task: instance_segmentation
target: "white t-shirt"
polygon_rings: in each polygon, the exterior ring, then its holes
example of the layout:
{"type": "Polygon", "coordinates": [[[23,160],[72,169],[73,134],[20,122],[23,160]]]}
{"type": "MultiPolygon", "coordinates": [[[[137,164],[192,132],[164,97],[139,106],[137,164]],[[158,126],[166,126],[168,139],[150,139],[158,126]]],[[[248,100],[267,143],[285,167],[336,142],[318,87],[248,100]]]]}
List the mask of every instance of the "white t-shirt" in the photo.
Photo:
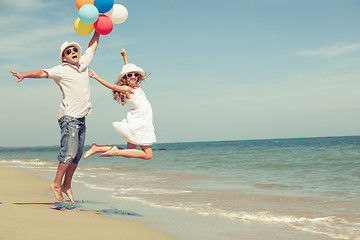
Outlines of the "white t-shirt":
{"type": "Polygon", "coordinates": [[[62,92],[63,96],[58,114],[58,119],[65,115],[71,116],[75,118],[81,118],[91,113],[90,90],[88,69],[90,64],[94,57],[94,53],[92,49],[88,48],[85,52],[80,58],[79,62],[80,68],[65,62],[60,65],[54,67],[49,69],[42,69],[48,73],[48,78],[53,79],[60,88],[62,92]]]}

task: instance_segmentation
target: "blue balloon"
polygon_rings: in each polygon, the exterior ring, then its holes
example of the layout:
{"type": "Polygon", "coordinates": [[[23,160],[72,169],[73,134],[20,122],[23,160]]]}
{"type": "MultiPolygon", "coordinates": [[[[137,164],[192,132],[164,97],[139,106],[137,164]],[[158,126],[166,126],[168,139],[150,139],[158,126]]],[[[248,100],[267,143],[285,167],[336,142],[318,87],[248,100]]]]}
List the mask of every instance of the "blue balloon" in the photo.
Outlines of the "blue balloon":
{"type": "Polygon", "coordinates": [[[95,0],[94,3],[95,7],[97,8],[100,13],[105,13],[111,10],[114,4],[114,0],[95,0]]]}
{"type": "Polygon", "coordinates": [[[92,24],[96,22],[99,16],[99,12],[97,8],[94,5],[88,4],[84,5],[79,9],[79,18],[83,23],[88,24],[92,24]]]}

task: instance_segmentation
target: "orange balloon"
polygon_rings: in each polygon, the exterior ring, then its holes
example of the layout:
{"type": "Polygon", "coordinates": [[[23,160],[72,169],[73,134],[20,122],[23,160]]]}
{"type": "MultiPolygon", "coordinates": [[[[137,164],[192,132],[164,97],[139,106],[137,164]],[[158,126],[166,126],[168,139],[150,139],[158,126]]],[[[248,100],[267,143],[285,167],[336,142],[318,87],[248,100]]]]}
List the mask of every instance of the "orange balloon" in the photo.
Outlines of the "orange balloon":
{"type": "Polygon", "coordinates": [[[83,6],[83,5],[88,4],[94,5],[94,0],[76,0],[76,3],[75,3],[78,10],[83,6]]]}

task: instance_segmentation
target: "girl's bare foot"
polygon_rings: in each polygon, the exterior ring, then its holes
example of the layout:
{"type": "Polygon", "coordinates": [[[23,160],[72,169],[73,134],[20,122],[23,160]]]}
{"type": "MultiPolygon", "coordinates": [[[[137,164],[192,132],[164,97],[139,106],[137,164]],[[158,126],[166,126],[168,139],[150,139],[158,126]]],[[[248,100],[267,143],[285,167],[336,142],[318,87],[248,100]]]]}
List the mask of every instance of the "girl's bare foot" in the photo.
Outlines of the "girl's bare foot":
{"type": "Polygon", "coordinates": [[[100,155],[102,157],[107,157],[118,156],[118,153],[119,149],[115,146],[113,146],[109,151],[105,152],[100,155]]]}
{"type": "Polygon", "coordinates": [[[54,185],[54,184],[53,182],[50,186],[50,187],[53,192],[55,196],[58,201],[63,202],[64,200],[61,190],[61,187],[60,186],[58,187],[54,185]]]}
{"type": "Polygon", "coordinates": [[[63,192],[68,196],[69,200],[73,203],[75,203],[73,196],[72,191],[70,187],[68,188],[67,188],[63,186],[61,186],[61,188],[62,192],[63,192]]]}
{"type": "Polygon", "coordinates": [[[97,146],[94,142],[91,147],[88,151],[86,151],[84,155],[84,159],[85,159],[96,153],[97,153],[98,144],[97,146]]]}

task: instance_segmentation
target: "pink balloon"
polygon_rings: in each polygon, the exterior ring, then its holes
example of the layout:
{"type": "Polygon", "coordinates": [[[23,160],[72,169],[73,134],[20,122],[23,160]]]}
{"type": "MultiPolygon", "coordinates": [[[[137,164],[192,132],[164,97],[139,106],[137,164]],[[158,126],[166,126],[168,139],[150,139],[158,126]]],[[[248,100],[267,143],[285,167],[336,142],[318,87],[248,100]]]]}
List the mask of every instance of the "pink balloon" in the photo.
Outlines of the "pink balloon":
{"type": "Polygon", "coordinates": [[[99,15],[99,17],[97,21],[94,24],[95,31],[102,35],[106,35],[110,33],[112,31],[113,27],[113,23],[111,19],[108,16],[104,15],[99,15]]]}

